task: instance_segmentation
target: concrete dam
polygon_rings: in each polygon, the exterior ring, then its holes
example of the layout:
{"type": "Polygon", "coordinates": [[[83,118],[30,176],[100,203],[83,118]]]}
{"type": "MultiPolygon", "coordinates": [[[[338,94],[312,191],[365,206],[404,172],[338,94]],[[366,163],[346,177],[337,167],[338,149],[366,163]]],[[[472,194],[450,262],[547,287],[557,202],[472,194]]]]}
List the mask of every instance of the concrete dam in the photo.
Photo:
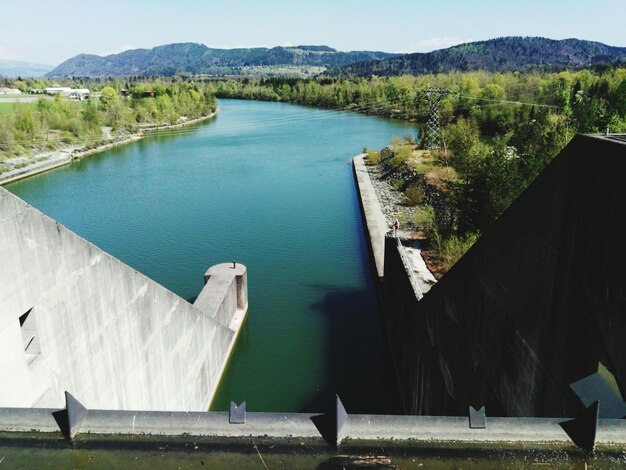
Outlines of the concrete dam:
{"type": "Polygon", "coordinates": [[[405,416],[354,413],[336,394],[330,407],[305,413],[247,411],[245,402],[231,403],[229,412],[206,411],[248,308],[246,267],[231,263],[213,266],[205,273],[205,286],[192,305],[81,238],[4,190],[0,190],[0,309],[0,366],[3,372],[0,394],[0,449],[16,462],[22,448],[52,454],[49,461],[79,458],[83,449],[124,456],[147,450],[162,460],[169,451],[172,461],[215,462],[224,466],[224,457],[249,456],[282,468],[290,454],[307,461],[290,466],[301,469],[318,460],[321,468],[344,468],[346,462],[334,452],[351,453],[361,464],[369,454],[377,466],[386,454],[412,467],[419,458],[434,456],[438,464],[481,459],[485,467],[495,460],[546,463],[599,462],[626,463],[626,421],[619,415],[623,402],[615,397],[624,389],[624,345],[618,340],[624,331],[624,254],[617,249],[625,231],[616,223],[626,204],[626,193],[619,180],[626,165],[626,142],[580,136],[576,138],[447,275],[424,295],[406,270],[404,248],[395,237],[371,236],[378,223],[368,225],[371,241],[379,243],[376,266],[384,269],[380,293],[405,416]],[[580,417],[586,408],[597,411],[600,400],[600,414],[580,417]]]}
{"type": "Polygon", "coordinates": [[[407,414],[456,415],[466,412],[469,406],[486,406],[487,414],[499,416],[538,417],[575,416],[598,400],[600,417],[620,419],[626,416],[626,407],[622,397],[626,396],[626,267],[626,224],[624,220],[626,212],[626,140],[624,136],[596,137],[579,135],[558,155],[506,211],[486,230],[478,241],[423,298],[416,293],[402,261],[403,247],[394,236],[385,239],[382,291],[385,318],[404,410],[407,414]]]}
{"type": "Polygon", "coordinates": [[[247,277],[245,265],[229,263],[210,267],[205,276],[205,285],[193,305],[83,239],[0,187],[0,371],[0,405],[6,407],[65,407],[65,390],[78,397],[85,406],[98,409],[130,410],[206,411],[213,397],[247,311],[247,277]]]}

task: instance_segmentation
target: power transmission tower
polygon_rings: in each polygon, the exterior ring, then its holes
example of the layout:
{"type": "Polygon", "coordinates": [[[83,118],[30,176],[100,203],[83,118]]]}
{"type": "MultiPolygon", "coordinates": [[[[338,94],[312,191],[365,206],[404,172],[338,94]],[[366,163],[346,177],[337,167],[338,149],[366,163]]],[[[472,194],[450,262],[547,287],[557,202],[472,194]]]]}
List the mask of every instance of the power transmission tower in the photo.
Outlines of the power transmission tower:
{"type": "Polygon", "coordinates": [[[439,106],[445,95],[451,93],[451,90],[445,88],[431,87],[425,90],[424,94],[428,102],[429,110],[429,117],[427,124],[425,144],[427,149],[434,150],[439,149],[441,145],[440,136],[439,106]]]}

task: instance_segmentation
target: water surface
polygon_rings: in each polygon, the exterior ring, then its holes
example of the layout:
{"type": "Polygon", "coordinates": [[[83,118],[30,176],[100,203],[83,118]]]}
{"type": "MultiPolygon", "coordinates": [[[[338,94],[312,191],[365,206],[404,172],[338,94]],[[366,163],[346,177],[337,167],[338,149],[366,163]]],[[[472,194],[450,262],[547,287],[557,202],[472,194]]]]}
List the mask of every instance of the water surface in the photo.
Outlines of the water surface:
{"type": "Polygon", "coordinates": [[[394,136],[416,132],[412,124],[349,113],[284,104],[221,99],[217,118],[203,125],[164,133],[7,186],[6,188],[92,242],[183,297],[192,301],[201,289],[204,271],[213,264],[235,260],[248,265],[249,313],[214,404],[214,409],[226,409],[230,400],[247,402],[249,411],[321,411],[324,399],[339,392],[349,412],[394,412],[394,381],[383,343],[384,338],[350,162],[364,147],[381,148],[394,136]]]}

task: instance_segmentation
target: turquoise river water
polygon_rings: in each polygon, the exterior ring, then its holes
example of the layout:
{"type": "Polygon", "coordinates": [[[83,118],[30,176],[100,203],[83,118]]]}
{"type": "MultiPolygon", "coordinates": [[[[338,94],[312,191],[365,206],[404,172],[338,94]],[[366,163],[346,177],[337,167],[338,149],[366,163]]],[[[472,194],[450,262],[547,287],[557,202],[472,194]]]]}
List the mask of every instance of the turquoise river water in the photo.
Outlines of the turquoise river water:
{"type": "Polygon", "coordinates": [[[226,409],[230,400],[246,402],[250,411],[322,411],[327,399],[338,392],[351,413],[386,413],[396,411],[393,378],[385,344],[350,159],[365,147],[379,148],[387,144],[393,136],[416,133],[412,124],[355,114],[284,104],[221,99],[218,117],[202,125],[159,133],[142,141],[87,158],[75,164],[5,186],[12,192],[108,252],[187,299],[193,300],[201,289],[204,271],[213,264],[235,260],[248,265],[249,313],[213,406],[214,410],[226,409]]]}

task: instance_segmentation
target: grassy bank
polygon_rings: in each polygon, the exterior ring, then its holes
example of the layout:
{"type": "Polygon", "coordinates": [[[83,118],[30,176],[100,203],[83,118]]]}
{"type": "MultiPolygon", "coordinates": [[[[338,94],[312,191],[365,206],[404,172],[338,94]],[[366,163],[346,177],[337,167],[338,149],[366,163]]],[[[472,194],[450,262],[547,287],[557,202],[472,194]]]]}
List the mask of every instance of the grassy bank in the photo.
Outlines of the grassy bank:
{"type": "Polygon", "coordinates": [[[69,164],[73,161],[109,150],[113,148],[135,142],[141,139],[148,133],[157,132],[161,130],[174,129],[199,123],[215,116],[217,112],[177,124],[170,125],[164,124],[154,126],[141,132],[132,133],[125,136],[87,146],[69,146],[61,148],[55,151],[38,153],[30,156],[22,156],[0,162],[0,185],[19,180],[69,164]]]}

